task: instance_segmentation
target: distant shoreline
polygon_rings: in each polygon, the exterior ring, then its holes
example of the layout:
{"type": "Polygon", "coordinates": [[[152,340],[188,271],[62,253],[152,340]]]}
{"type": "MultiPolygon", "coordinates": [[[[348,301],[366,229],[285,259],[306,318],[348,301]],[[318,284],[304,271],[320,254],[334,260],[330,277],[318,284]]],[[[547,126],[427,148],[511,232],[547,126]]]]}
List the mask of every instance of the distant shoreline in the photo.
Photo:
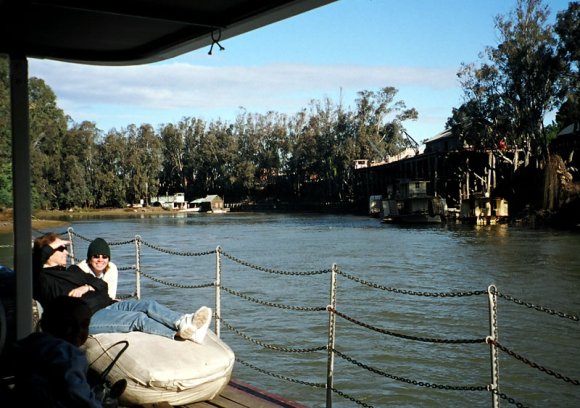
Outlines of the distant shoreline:
{"type": "MultiPolygon", "coordinates": [[[[118,216],[122,216],[127,217],[139,214],[167,214],[176,213],[176,211],[167,210],[157,207],[150,207],[146,208],[118,208],[96,209],[89,209],[65,211],[53,210],[49,211],[43,210],[34,212],[32,219],[32,228],[43,231],[55,230],[68,226],[76,219],[81,219],[85,217],[118,216]]],[[[0,233],[9,233],[13,231],[13,218],[12,209],[0,211],[0,233]]]]}

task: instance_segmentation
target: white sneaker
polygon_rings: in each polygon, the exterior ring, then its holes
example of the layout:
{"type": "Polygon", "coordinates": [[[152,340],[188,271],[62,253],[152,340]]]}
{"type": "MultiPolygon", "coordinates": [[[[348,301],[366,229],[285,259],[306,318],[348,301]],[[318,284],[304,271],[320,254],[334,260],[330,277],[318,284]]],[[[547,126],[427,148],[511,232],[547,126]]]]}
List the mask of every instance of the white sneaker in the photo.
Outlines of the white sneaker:
{"type": "Polygon", "coordinates": [[[195,333],[196,329],[192,324],[193,316],[192,314],[185,314],[176,322],[177,332],[177,336],[183,339],[192,339],[195,333]]]}
{"type": "Polygon", "coordinates": [[[212,311],[209,307],[203,306],[197,310],[193,316],[192,325],[195,329],[193,336],[191,338],[194,342],[202,344],[205,338],[211,322],[212,315],[212,311]]]}

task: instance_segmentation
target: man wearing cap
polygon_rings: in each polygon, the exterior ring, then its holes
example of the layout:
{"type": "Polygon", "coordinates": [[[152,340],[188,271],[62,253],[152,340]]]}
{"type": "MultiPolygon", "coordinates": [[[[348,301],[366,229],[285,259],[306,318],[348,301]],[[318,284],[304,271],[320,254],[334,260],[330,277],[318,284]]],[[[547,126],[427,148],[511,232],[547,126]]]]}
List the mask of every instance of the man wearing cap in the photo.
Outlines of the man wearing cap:
{"type": "Polygon", "coordinates": [[[86,260],[81,261],[78,265],[78,267],[87,273],[91,274],[97,278],[104,280],[108,285],[108,294],[112,299],[116,299],[116,295],[118,283],[118,269],[115,264],[111,260],[111,252],[109,246],[105,240],[101,238],[95,238],[88,247],[86,260]]]}

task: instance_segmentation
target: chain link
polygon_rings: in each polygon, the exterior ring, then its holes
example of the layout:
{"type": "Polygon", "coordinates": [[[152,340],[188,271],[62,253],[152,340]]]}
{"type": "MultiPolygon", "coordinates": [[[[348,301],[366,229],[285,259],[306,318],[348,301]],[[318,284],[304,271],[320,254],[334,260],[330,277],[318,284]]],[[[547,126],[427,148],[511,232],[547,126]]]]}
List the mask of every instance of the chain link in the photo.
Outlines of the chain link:
{"type": "Polygon", "coordinates": [[[494,389],[489,391],[497,395],[501,398],[505,400],[509,403],[515,405],[519,408],[528,408],[527,406],[515,400],[515,399],[508,396],[504,393],[494,389]]]}
{"type": "Polygon", "coordinates": [[[326,389],[326,384],[321,383],[317,383],[294,379],[289,377],[280,375],[260,368],[240,359],[236,356],[235,360],[240,363],[246,366],[255,370],[273,377],[295,383],[319,388],[326,389]]]}
{"type": "Polygon", "coordinates": [[[338,395],[355,403],[366,408],[374,408],[373,406],[359,400],[358,400],[351,396],[333,387],[332,386],[331,390],[338,395]]]}
{"type": "MultiPolygon", "coordinates": [[[[48,233],[37,229],[32,228],[32,232],[35,232],[39,234],[40,235],[44,235],[48,233]]],[[[67,231],[62,231],[64,232],[56,232],[55,234],[59,236],[62,236],[67,234],[67,231]]]]}
{"type": "Polygon", "coordinates": [[[130,294],[117,295],[116,298],[117,299],[123,300],[126,299],[136,298],[136,292],[134,292],[130,294]]]}
{"type": "Polygon", "coordinates": [[[359,362],[335,349],[334,348],[334,353],[345,360],[353,364],[370,372],[401,382],[423,387],[443,390],[466,391],[487,391],[487,386],[462,386],[444,385],[414,380],[403,377],[390,374],[384,372],[375,368],[359,362]]]}
{"type": "Polygon", "coordinates": [[[534,304],[534,303],[524,301],[507,294],[504,294],[498,291],[496,291],[497,296],[501,297],[516,304],[525,306],[525,307],[556,316],[574,321],[580,321],[579,317],[575,315],[568,314],[564,312],[560,312],[551,308],[546,307],[534,304]]]}
{"type": "Polygon", "coordinates": [[[156,278],[141,271],[139,271],[139,274],[151,280],[164,285],[167,286],[179,288],[198,289],[200,288],[215,287],[215,283],[209,283],[196,285],[192,285],[178,284],[167,281],[164,281],[158,278],[156,278]]]}
{"type": "Polygon", "coordinates": [[[414,340],[423,342],[436,343],[462,344],[485,343],[486,339],[485,338],[473,339],[444,339],[421,337],[413,336],[402,334],[379,328],[357,320],[342,313],[329,306],[328,305],[327,310],[353,323],[371,330],[384,334],[396,337],[410,340],[414,340]]]}
{"type": "Polygon", "coordinates": [[[446,298],[461,297],[485,295],[488,292],[483,290],[473,291],[449,292],[424,292],[399,289],[382,285],[367,281],[342,271],[338,269],[337,273],[346,278],[373,288],[400,294],[418,296],[442,298],[446,298]]]}
{"type": "Polygon", "coordinates": [[[284,275],[307,276],[325,274],[332,272],[330,269],[325,269],[314,271],[295,272],[289,271],[278,270],[259,266],[246,261],[244,261],[227,253],[220,249],[220,253],[225,257],[241,265],[260,271],[268,273],[284,275]]]}
{"type": "Polygon", "coordinates": [[[518,360],[536,369],[556,378],[575,385],[580,385],[580,381],[563,375],[552,370],[542,366],[530,360],[500,344],[500,343],[490,338],[486,342],[495,346],[499,349],[518,360]]]}
{"type": "MultiPolygon", "coordinates": [[[[406,378],[386,373],[358,361],[335,350],[331,344],[325,346],[299,349],[295,348],[286,348],[266,343],[249,336],[220,319],[229,330],[248,341],[270,350],[293,353],[307,353],[324,351],[333,352],[345,360],[360,367],[379,375],[399,381],[418,386],[446,390],[473,391],[488,391],[498,396],[503,400],[520,408],[527,408],[523,404],[503,393],[491,386],[464,386],[435,384],[406,378]]],[[[485,295],[492,293],[504,299],[535,310],[575,321],[580,321],[578,316],[570,314],[521,300],[507,294],[500,293],[493,285],[488,290],[437,292],[425,292],[394,288],[368,281],[336,269],[336,273],[348,279],[375,289],[406,295],[440,298],[450,298],[485,295]]],[[[406,339],[434,343],[485,343],[487,339],[444,339],[412,336],[393,332],[376,327],[357,320],[338,311],[330,306],[320,307],[306,307],[292,306],[259,300],[248,296],[232,289],[221,287],[224,291],[246,300],[262,305],[291,310],[320,312],[327,311],[339,316],[346,320],[365,328],[384,334],[406,339]]],[[[332,269],[325,269],[314,271],[293,272],[262,267],[243,260],[224,252],[219,248],[203,252],[180,252],[169,250],[142,240],[138,235],[135,239],[119,242],[109,242],[111,246],[125,245],[137,242],[157,251],[179,256],[202,256],[218,253],[232,261],[255,270],[280,275],[303,276],[318,275],[330,273],[332,269]]],[[[562,375],[552,370],[546,368],[512,351],[498,343],[497,339],[487,338],[488,342],[518,360],[549,375],[574,385],[580,385],[580,381],[562,375]]],[[[236,361],[253,369],[268,375],[295,383],[310,386],[326,389],[328,385],[299,380],[273,373],[252,365],[236,357],[236,361]]],[[[196,285],[185,285],[168,282],[139,271],[136,271],[141,275],[155,282],[168,286],[180,288],[200,288],[215,287],[215,283],[196,285]]],[[[356,399],[343,392],[331,387],[332,392],[357,404],[366,407],[373,407],[356,399]]],[[[90,239],[74,232],[71,227],[67,232],[89,243],[90,239]]],[[[119,270],[133,270],[137,267],[134,265],[129,267],[119,268],[119,270]]],[[[135,297],[134,293],[119,298],[135,297]]],[[[68,233],[63,232],[58,235],[64,235],[68,233]]]]}
{"type": "Polygon", "coordinates": [[[297,348],[286,348],[272,345],[262,342],[247,335],[235,328],[220,317],[220,322],[224,324],[226,328],[248,341],[267,349],[285,352],[294,353],[308,353],[322,351],[328,350],[326,346],[323,346],[311,348],[295,349],[297,348]]]}
{"type": "MultiPolygon", "coordinates": [[[[108,246],[118,246],[130,244],[135,242],[135,239],[129,239],[131,240],[121,241],[107,241],[108,246]]],[[[69,233],[73,236],[77,237],[82,240],[86,242],[90,242],[93,240],[89,238],[81,235],[75,232],[72,227],[69,227],[67,233],[69,233]]]]}
{"type": "Polygon", "coordinates": [[[216,249],[212,250],[200,252],[184,252],[172,251],[152,244],[145,241],[141,239],[140,242],[146,246],[150,248],[167,254],[179,256],[203,256],[207,255],[214,254],[216,253],[216,249]]]}
{"type": "Polygon", "coordinates": [[[221,289],[222,290],[233,295],[252,302],[266,306],[274,307],[282,309],[298,311],[325,311],[328,309],[325,307],[307,307],[293,306],[276,303],[259,300],[260,299],[250,297],[240,292],[222,286],[221,289]]]}

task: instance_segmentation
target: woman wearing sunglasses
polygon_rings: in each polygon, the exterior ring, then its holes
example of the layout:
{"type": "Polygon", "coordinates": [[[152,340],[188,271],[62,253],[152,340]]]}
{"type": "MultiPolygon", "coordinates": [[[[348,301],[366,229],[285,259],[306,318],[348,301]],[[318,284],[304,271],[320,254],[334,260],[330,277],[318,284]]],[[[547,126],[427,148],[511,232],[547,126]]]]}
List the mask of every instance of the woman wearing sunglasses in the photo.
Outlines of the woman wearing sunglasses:
{"type": "Polygon", "coordinates": [[[108,294],[112,299],[116,299],[116,295],[118,283],[118,269],[115,264],[111,261],[111,254],[110,247],[104,239],[100,238],[95,238],[90,244],[87,250],[87,255],[86,260],[81,261],[77,266],[85,272],[89,273],[96,277],[105,281],[108,285],[108,294]]]}
{"type": "Polygon", "coordinates": [[[33,254],[33,296],[44,307],[57,296],[69,296],[82,298],[90,307],[92,314],[89,334],[106,333],[125,333],[133,331],[139,331],[171,338],[191,340],[197,343],[202,343],[207,333],[211,318],[211,309],[203,306],[191,314],[181,314],[166,307],[153,300],[142,300],[134,299],[119,301],[114,300],[109,296],[107,282],[83,271],[76,265],[67,266],[68,254],[67,246],[69,242],[62,239],[55,233],[49,233],[34,239],[33,254]]]}

